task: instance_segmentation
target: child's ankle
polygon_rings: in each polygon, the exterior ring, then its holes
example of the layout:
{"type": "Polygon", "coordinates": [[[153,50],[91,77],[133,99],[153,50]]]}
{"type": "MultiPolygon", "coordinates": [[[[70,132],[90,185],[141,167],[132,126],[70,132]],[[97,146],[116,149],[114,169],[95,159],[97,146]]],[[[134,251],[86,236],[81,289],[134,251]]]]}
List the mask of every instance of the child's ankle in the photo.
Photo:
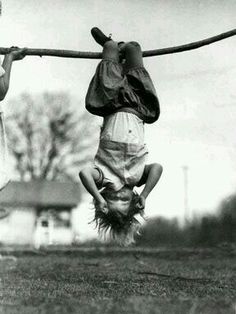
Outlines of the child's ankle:
{"type": "Polygon", "coordinates": [[[112,40],[111,38],[110,40],[105,42],[103,46],[103,49],[108,49],[119,50],[119,47],[117,42],[112,40]]]}
{"type": "Polygon", "coordinates": [[[105,43],[103,47],[103,59],[107,59],[112,60],[119,62],[119,57],[120,53],[119,52],[118,43],[112,40],[110,40],[105,43]]]}

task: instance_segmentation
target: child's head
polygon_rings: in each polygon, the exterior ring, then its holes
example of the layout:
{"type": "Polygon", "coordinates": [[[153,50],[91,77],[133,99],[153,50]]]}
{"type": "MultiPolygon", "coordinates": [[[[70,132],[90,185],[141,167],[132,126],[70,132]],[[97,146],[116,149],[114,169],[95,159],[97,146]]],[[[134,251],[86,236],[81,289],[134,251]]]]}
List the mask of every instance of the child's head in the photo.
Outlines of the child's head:
{"type": "Polygon", "coordinates": [[[133,189],[127,186],[125,186],[118,191],[106,188],[100,193],[107,202],[108,211],[109,212],[105,213],[97,208],[95,202],[95,216],[94,220],[99,231],[103,233],[109,232],[112,238],[121,244],[128,245],[134,242],[134,236],[138,232],[140,228],[140,224],[134,216],[140,212],[141,210],[136,207],[137,202],[139,197],[133,190],[133,189]]]}

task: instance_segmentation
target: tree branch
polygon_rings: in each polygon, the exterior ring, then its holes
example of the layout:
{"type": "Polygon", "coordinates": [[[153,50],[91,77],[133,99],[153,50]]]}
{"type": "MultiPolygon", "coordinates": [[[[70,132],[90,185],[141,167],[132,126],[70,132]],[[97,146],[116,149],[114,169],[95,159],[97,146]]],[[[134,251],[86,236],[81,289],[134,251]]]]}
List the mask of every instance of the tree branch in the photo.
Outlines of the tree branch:
{"type": "Polygon", "coordinates": [[[233,30],[205,39],[187,44],[173,47],[159,49],[146,51],[143,52],[143,56],[146,57],[161,55],[176,53],[187,51],[199,48],[213,43],[236,35],[236,29],[233,29],[233,30]]]}
{"type": "MultiPolygon", "coordinates": [[[[178,46],[159,49],[143,51],[143,57],[148,57],[162,55],[182,52],[199,48],[213,43],[236,35],[236,29],[234,29],[224,33],[202,40],[183,45],[178,46]]],[[[75,58],[98,59],[102,59],[102,53],[95,52],[77,51],[70,50],[52,49],[41,49],[33,48],[35,49],[27,48],[26,55],[34,56],[32,55],[41,56],[52,56],[56,57],[75,58]]],[[[0,54],[4,55],[10,52],[10,48],[0,48],[0,54]]]]}

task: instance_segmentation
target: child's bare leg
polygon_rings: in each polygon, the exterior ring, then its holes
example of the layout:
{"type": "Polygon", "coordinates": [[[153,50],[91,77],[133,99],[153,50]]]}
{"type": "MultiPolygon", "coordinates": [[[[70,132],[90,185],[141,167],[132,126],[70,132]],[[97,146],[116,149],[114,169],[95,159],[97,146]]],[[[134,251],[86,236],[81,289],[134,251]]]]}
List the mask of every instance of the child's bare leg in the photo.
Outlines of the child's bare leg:
{"type": "Polygon", "coordinates": [[[102,58],[103,59],[111,60],[114,61],[119,62],[119,50],[118,43],[112,40],[110,40],[106,42],[103,47],[102,58]]]}
{"type": "Polygon", "coordinates": [[[131,42],[125,43],[122,49],[124,54],[125,62],[124,67],[126,71],[127,71],[132,68],[139,67],[143,67],[143,62],[142,51],[140,46],[139,43],[133,41],[131,42]]]}

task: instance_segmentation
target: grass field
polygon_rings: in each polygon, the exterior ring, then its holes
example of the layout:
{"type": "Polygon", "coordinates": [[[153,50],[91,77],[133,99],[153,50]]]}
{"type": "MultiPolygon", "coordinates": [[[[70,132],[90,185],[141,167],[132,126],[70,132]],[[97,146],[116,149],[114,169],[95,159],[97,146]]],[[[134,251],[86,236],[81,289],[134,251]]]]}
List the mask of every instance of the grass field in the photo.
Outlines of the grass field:
{"type": "Polygon", "coordinates": [[[28,251],[2,252],[0,260],[0,313],[31,313],[103,313],[161,313],[178,313],[182,314],[187,313],[223,313],[227,314],[236,313],[236,252],[230,249],[226,250],[219,249],[191,250],[149,250],[141,249],[125,250],[108,248],[104,249],[53,250],[36,252],[28,251]]]}

